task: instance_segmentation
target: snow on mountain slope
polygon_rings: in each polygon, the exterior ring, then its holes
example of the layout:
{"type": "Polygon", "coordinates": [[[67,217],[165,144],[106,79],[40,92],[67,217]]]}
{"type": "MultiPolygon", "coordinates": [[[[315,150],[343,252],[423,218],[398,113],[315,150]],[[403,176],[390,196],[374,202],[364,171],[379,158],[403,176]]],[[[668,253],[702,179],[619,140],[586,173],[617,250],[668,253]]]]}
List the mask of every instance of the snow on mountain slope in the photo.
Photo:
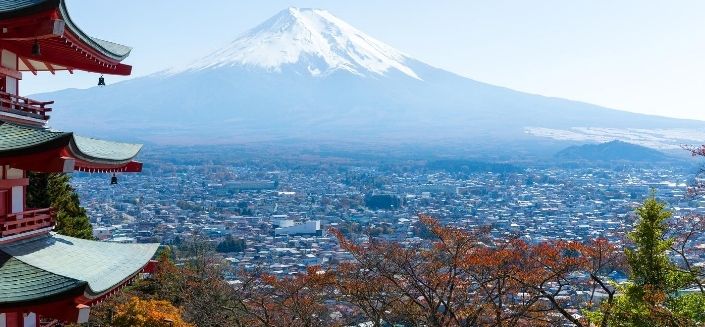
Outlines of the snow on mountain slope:
{"type": "Polygon", "coordinates": [[[166,74],[174,74],[186,71],[194,71],[232,66],[251,66],[263,68],[269,71],[280,71],[286,65],[293,65],[301,72],[307,72],[314,76],[325,76],[336,71],[346,71],[359,76],[384,75],[391,70],[396,70],[412,78],[421,79],[406,63],[411,58],[391,47],[369,36],[324,10],[316,9],[301,9],[292,7],[281,12],[238,38],[225,47],[196,61],[187,67],[171,70],[166,74]]]}

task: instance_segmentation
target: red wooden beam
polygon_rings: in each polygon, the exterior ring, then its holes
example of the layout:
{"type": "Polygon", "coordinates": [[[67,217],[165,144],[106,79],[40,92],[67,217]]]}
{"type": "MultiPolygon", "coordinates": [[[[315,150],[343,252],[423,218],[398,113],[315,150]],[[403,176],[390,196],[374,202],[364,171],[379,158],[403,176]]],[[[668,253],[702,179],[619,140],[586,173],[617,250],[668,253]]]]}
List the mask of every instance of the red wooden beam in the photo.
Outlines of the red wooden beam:
{"type": "Polygon", "coordinates": [[[8,189],[17,186],[28,186],[29,184],[29,180],[28,178],[25,178],[21,179],[16,179],[0,180],[0,189],[8,189]]]}
{"type": "Polygon", "coordinates": [[[0,40],[12,41],[35,40],[51,38],[61,36],[64,34],[65,26],[65,21],[58,19],[42,21],[41,22],[33,25],[17,26],[12,26],[7,28],[4,33],[0,33],[0,40]]]}
{"type": "Polygon", "coordinates": [[[43,172],[47,173],[58,172],[72,172],[74,167],[75,163],[73,158],[63,157],[61,154],[61,148],[48,149],[47,151],[33,154],[22,155],[4,158],[0,158],[0,164],[6,164],[22,170],[27,170],[35,172],[43,172]]]}
{"type": "Polygon", "coordinates": [[[24,57],[20,57],[20,58],[22,61],[34,75],[37,75],[37,69],[24,57]]]}
{"type": "Polygon", "coordinates": [[[47,62],[45,62],[45,66],[46,65],[48,70],[50,71],[52,75],[55,75],[55,70],[52,65],[53,64],[51,64],[47,62]]]}
{"type": "MultiPolygon", "coordinates": [[[[68,67],[71,70],[79,70],[90,72],[114,75],[122,75],[127,76],[131,74],[132,68],[130,65],[123,64],[98,54],[91,54],[81,47],[79,43],[68,44],[64,41],[68,39],[70,40],[68,32],[61,38],[48,39],[40,42],[42,49],[42,55],[36,58],[32,56],[31,51],[32,41],[19,41],[3,42],[2,47],[17,54],[21,58],[30,59],[52,64],[56,71],[56,66],[68,67]],[[100,65],[101,61],[104,65],[100,65]]],[[[34,67],[34,73],[39,70],[34,67]]]]}
{"type": "Polygon", "coordinates": [[[13,221],[6,221],[4,222],[0,220],[0,236],[5,237],[22,234],[23,233],[44,229],[49,227],[54,226],[54,221],[51,215],[47,214],[34,217],[25,217],[21,220],[13,221]]]}
{"type": "Polygon", "coordinates": [[[19,71],[12,69],[7,68],[2,66],[0,66],[0,75],[3,75],[15,78],[15,79],[20,80],[22,79],[22,73],[19,71]]]}
{"type": "Polygon", "coordinates": [[[34,312],[40,316],[58,320],[64,322],[77,322],[78,320],[80,308],[76,304],[77,299],[81,298],[82,294],[72,294],[78,292],[69,292],[63,297],[59,298],[39,304],[32,304],[22,305],[0,309],[0,312],[34,312]]]}

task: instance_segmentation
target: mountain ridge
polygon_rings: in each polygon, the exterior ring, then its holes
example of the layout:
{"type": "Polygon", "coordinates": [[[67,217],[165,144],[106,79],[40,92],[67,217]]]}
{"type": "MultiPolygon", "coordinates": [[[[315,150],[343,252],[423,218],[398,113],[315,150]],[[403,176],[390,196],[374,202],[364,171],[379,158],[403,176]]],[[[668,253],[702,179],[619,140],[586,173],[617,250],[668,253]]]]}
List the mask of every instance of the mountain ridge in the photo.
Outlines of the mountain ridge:
{"type": "MultiPolygon", "coordinates": [[[[330,33],[326,46],[290,50],[290,46],[316,43],[301,38],[312,35],[299,33],[296,13],[302,10],[287,9],[237,38],[222,49],[233,49],[232,44],[258,37],[265,37],[248,54],[256,54],[272,42],[284,42],[290,51],[261,65],[249,64],[240,57],[218,56],[204,61],[202,65],[194,64],[100,88],[81,90],[67,90],[35,96],[39,99],[56,100],[56,108],[51,126],[97,136],[107,136],[134,141],[169,144],[219,144],[295,140],[302,141],[380,143],[453,143],[469,147],[493,146],[499,148],[509,143],[530,146],[603,140],[614,135],[634,143],[648,144],[654,140],[666,140],[652,147],[671,147],[688,142],[689,132],[674,132],[705,128],[705,122],[658,117],[624,112],[580,102],[526,93],[473,80],[429,65],[395,50],[387,57],[357,62],[345,50],[363,54],[366,49],[352,46],[346,50],[335,48],[356,37],[360,40],[376,40],[353,28],[318,28],[319,33],[330,33]],[[315,74],[310,65],[319,52],[327,47],[342,59],[319,58],[315,74]],[[398,58],[395,63],[385,62],[383,58],[398,58]],[[298,36],[282,40],[281,34],[298,36]],[[395,69],[402,63],[409,71],[395,69]],[[341,30],[355,35],[337,35],[341,30]],[[336,65],[346,60],[352,66],[336,65]]],[[[321,13],[303,11],[319,20],[321,13]]],[[[359,57],[372,58],[377,55],[373,52],[359,57]]]]}
{"type": "Polygon", "coordinates": [[[571,146],[556,153],[555,157],[561,160],[578,161],[624,161],[647,162],[654,162],[672,160],[674,159],[659,151],[649,148],[630,143],[617,140],[596,144],[587,144],[571,146]]]}

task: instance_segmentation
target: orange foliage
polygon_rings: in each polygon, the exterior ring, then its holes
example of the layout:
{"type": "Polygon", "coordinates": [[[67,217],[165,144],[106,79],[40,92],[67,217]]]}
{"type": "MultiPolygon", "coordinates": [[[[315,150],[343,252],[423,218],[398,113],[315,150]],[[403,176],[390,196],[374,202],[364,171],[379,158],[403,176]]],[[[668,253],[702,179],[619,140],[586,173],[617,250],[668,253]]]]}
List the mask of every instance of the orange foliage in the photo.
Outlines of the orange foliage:
{"type": "Polygon", "coordinates": [[[130,300],[117,306],[113,319],[112,326],[119,327],[189,327],[194,326],[183,321],[180,310],[167,301],[153,300],[143,300],[137,297],[132,297],[130,300]]]}
{"type": "Polygon", "coordinates": [[[328,294],[327,289],[334,281],[334,277],[330,272],[325,272],[314,266],[309,268],[306,274],[283,279],[279,279],[268,274],[245,275],[244,282],[235,288],[236,306],[224,308],[234,313],[234,319],[238,326],[289,326],[293,327],[300,326],[333,326],[327,319],[326,308],[323,303],[328,294]]]}
{"type": "MultiPolygon", "coordinates": [[[[303,274],[280,279],[265,272],[237,272],[239,283],[231,286],[221,280],[222,273],[211,259],[195,260],[192,268],[182,268],[166,263],[157,273],[159,287],[155,287],[157,296],[180,304],[189,320],[203,325],[254,326],[348,326],[366,322],[378,327],[396,324],[410,326],[552,326],[570,323],[577,326],[589,326],[579,315],[583,309],[600,310],[607,318],[615,292],[615,288],[601,277],[623,265],[622,252],[603,238],[584,242],[555,241],[530,244],[519,239],[494,240],[483,227],[469,230],[444,226],[431,217],[421,215],[420,220],[430,232],[432,238],[412,243],[387,242],[372,238],[362,244],[352,241],[336,230],[330,230],[337,238],[341,247],[352,255],[353,259],[330,270],[315,266],[303,274]],[[607,297],[600,307],[593,301],[597,294],[607,297]],[[567,297],[565,292],[581,289],[581,296],[567,297]]],[[[124,324],[115,326],[170,326],[163,323],[165,319],[175,320],[174,326],[189,326],[180,321],[181,312],[164,301],[143,301],[134,299],[119,307],[118,316],[124,324]]]]}
{"type": "Polygon", "coordinates": [[[598,239],[586,244],[575,242],[559,241],[530,244],[517,239],[501,242],[492,241],[486,229],[468,230],[442,226],[438,221],[428,216],[420,216],[421,221],[435,237],[427,243],[405,246],[392,242],[383,242],[373,239],[369,243],[356,244],[337,231],[333,230],[342,247],[354,256],[356,261],[339,266],[336,286],[341,295],[340,299],[352,303],[369,319],[378,326],[383,322],[437,326],[465,326],[472,325],[505,326],[549,326],[569,321],[578,326],[586,325],[585,321],[575,318],[573,314],[584,308],[591,308],[591,300],[566,302],[561,295],[569,287],[593,288],[592,295],[597,288],[608,294],[610,302],[615,291],[599,278],[600,272],[617,267],[620,263],[620,252],[605,240],[598,239]],[[588,276],[579,280],[573,274],[588,276]]]}

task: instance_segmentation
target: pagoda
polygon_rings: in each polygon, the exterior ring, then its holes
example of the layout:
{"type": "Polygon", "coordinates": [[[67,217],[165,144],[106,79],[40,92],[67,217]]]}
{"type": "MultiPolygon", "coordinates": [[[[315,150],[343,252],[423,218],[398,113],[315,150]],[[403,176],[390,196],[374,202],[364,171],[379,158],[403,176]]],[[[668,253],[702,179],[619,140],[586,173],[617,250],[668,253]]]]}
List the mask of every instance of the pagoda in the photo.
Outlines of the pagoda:
{"type": "Polygon", "coordinates": [[[79,239],[52,233],[56,217],[52,208],[28,208],[26,202],[26,190],[29,184],[28,172],[69,173],[77,171],[110,173],[125,172],[141,172],[142,164],[134,160],[142,145],[121,143],[78,136],[72,133],[49,129],[47,124],[53,101],[39,101],[21,96],[19,90],[23,74],[45,72],[54,74],[58,71],[83,71],[101,74],[130,75],[132,66],[121,63],[130,53],[132,48],[86,35],[71,19],[64,0],[0,0],[0,327],[18,327],[49,326],[67,323],[82,323],[88,320],[92,306],[104,300],[132,281],[152,265],[151,259],[157,249],[158,244],[121,244],[79,239]]]}

